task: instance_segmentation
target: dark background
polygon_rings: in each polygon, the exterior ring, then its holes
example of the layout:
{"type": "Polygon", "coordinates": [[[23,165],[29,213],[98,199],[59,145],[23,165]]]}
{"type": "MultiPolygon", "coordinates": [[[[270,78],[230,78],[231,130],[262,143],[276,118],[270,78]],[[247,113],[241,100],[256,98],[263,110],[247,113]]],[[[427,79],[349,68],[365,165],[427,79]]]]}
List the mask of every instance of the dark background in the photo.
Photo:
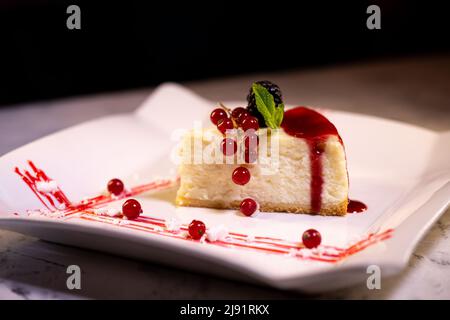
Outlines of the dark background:
{"type": "Polygon", "coordinates": [[[0,105],[65,96],[154,85],[166,81],[183,81],[251,72],[260,72],[298,68],[310,68],[325,65],[391,57],[450,51],[448,12],[442,5],[446,2],[380,1],[237,1],[180,2],[168,1],[114,1],[1,0],[0,5],[0,105]],[[81,30],[67,30],[66,25],[66,7],[75,3],[81,7],[81,30]],[[381,7],[381,30],[366,29],[367,7],[372,3],[381,7]]]}

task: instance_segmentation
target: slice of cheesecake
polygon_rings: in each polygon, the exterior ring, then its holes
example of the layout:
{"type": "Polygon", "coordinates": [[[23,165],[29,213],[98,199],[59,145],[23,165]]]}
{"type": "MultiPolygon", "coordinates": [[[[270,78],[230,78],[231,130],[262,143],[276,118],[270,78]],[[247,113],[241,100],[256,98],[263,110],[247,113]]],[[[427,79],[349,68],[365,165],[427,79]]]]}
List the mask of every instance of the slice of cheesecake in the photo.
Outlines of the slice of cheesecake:
{"type": "Polygon", "coordinates": [[[261,211],[303,213],[326,215],[346,215],[348,200],[348,178],[346,166],[346,158],[343,143],[334,125],[318,112],[304,107],[298,107],[285,112],[281,128],[276,130],[264,128],[257,130],[259,141],[257,162],[245,164],[245,159],[239,151],[230,156],[224,156],[220,159],[220,151],[217,147],[224,136],[215,128],[189,132],[182,141],[180,150],[181,162],[179,167],[180,185],[176,200],[177,205],[227,209],[238,208],[243,198],[253,198],[258,202],[261,211]],[[250,181],[244,185],[236,185],[231,178],[233,172],[238,166],[246,167],[251,173],[250,181]]]}

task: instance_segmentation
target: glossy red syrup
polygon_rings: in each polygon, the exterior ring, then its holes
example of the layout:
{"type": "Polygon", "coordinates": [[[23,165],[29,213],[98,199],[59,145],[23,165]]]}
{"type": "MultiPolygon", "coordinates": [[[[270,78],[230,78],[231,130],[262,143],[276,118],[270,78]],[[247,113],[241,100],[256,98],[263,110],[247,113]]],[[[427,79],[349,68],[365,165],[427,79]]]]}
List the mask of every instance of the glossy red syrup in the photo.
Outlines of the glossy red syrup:
{"type": "Polygon", "coordinates": [[[355,200],[349,200],[348,206],[347,209],[347,213],[359,213],[363,212],[367,210],[367,206],[363,203],[359,201],[355,200]]]}
{"type": "Polygon", "coordinates": [[[28,165],[30,166],[31,170],[25,170],[22,172],[17,166],[14,170],[15,173],[19,175],[37,197],[44,205],[47,209],[56,208],[55,200],[60,204],[64,204],[66,207],[71,205],[71,203],[66,196],[61,190],[60,188],[50,194],[38,191],[36,186],[38,182],[50,182],[51,180],[44,171],[36,167],[32,161],[28,161],[28,165]],[[46,204],[45,200],[48,202],[46,204]]]}
{"type": "Polygon", "coordinates": [[[285,112],[283,121],[281,126],[287,134],[306,140],[309,146],[310,151],[311,173],[311,208],[313,212],[320,212],[322,200],[321,198],[323,182],[322,167],[322,158],[323,148],[326,138],[332,135],[337,136],[341,144],[342,141],[335,126],[325,117],[319,113],[311,109],[304,107],[297,107],[285,112]]]}

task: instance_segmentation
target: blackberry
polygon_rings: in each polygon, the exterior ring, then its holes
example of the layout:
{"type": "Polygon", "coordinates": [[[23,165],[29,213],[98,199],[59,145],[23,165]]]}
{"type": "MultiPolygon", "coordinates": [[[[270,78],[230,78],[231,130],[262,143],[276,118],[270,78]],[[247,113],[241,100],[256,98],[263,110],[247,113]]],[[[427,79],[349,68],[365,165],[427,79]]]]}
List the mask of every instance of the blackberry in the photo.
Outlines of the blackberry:
{"type": "MultiPolygon", "coordinates": [[[[259,125],[261,127],[267,127],[263,117],[258,110],[256,104],[256,100],[252,89],[251,87],[249,93],[247,96],[247,103],[248,101],[247,109],[250,114],[258,119],[259,125]]],[[[276,106],[282,103],[282,94],[279,86],[269,81],[265,80],[266,81],[257,81],[256,83],[262,86],[268,90],[270,94],[272,94],[276,106]]]]}

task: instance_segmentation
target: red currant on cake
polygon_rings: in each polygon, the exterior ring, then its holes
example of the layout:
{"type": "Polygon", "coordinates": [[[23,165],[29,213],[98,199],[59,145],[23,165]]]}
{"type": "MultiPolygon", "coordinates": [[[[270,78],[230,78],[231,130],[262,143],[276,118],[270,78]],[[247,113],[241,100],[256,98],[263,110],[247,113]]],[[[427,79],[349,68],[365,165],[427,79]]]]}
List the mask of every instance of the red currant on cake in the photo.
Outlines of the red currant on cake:
{"type": "Polygon", "coordinates": [[[199,240],[205,233],[206,232],[206,228],[205,224],[201,221],[197,220],[193,220],[189,225],[188,230],[190,237],[195,240],[199,240]]]}
{"type": "Polygon", "coordinates": [[[235,140],[230,138],[226,138],[222,140],[221,145],[221,150],[224,155],[229,156],[230,156],[236,153],[237,149],[237,144],[235,140]]]}
{"type": "Polygon", "coordinates": [[[236,120],[237,124],[240,126],[241,126],[243,121],[248,117],[252,115],[247,111],[243,111],[245,112],[242,112],[236,120]]]}
{"type": "Polygon", "coordinates": [[[318,247],[321,243],[321,235],[317,230],[313,229],[309,229],[304,232],[302,238],[303,243],[306,248],[310,249],[318,247]]]}
{"type": "Polygon", "coordinates": [[[245,162],[250,164],[255,162],[257,160],[258,156],[258,151],[255,149],[245,149],[244,154],[244,158],[245,162]]]}
{"type": "Polygon", "coordinates": [[[217,128],[222,134],[226,134],[226,131],[229,130],[233,129],[234,127],[232,120],[228,118],[223,119],[219,120],[218,125],[217,123],[217,128]]]}
{"type": "Polygon", "coordinates": [[[217,125],[220,120],[228,118],[226,111],[221,108],[216,108],[218,109],[215,109],[211,112],[210,117],[211,122],[215,125],[217,125]]]}
{"type": "Polygon", "coordinates": [[[238,107],[234,109],[233,110],[231,114],[232,118],[234,119],[238,119],[238,118],[241,114],[241,113],[246,111],[245,108],[241,107],[238,107]]]}
{"type": "Polygon", "coordinates": [[[259,129],[258,119],[257,118],[252,116],[249,116],[244,119],[243,120],[241,124],[242,129],[245,131],[252,129],[256,131],[257,130],[259,129]]]}
{"type": "Polygon", "coordinates": [[[110,180],[107,185],[107,188],[109,192],[117,196],[121,194],[124,190],[124,186],[123,182],[119,179],[115,179],[117,178],[110,180]]]}
{"type": "Polygon", "coordinates": [[[234,109],[232,113],[232,117],[238,125],[241,125],[242,121],[247,117],[250,116],[250,113],[245,109],[241,107],[237,107],[239,108],[234,109]]]}
{"type": "Polygon", "coordinates": [[[258,204],[255,200],[250,198],[247,198],[243,200],[240,205],[240,212],[247,216],[250,216],[254,214],[258,209],[258,204]]]}
{"type": "Polygon", "coordinates": [[[259,139],[258,135],[254,132],[250,132],[253,130],[249,130],[249,132],[245,135],[244,140],[244,144],[246,149],[252,149],[256,148],[259,144],[259,139]]]}
{"type": "Polygon", "coordinates": [[[122,206],[122,212],[129,220],[133,220],[139,217],[140,214],[142,213],[142,209],[140,204],[137,200],[133,199],[128,199],[122,206]]]}
{"type": "Polygon", "coordinates": [[[232,179],[234,183],[239,185],[243,185],[247,184],[250,180],[251,177],[250,172],[247,168],[243,167],[239,167],[235,169],[232,174],[232,179]]]}

